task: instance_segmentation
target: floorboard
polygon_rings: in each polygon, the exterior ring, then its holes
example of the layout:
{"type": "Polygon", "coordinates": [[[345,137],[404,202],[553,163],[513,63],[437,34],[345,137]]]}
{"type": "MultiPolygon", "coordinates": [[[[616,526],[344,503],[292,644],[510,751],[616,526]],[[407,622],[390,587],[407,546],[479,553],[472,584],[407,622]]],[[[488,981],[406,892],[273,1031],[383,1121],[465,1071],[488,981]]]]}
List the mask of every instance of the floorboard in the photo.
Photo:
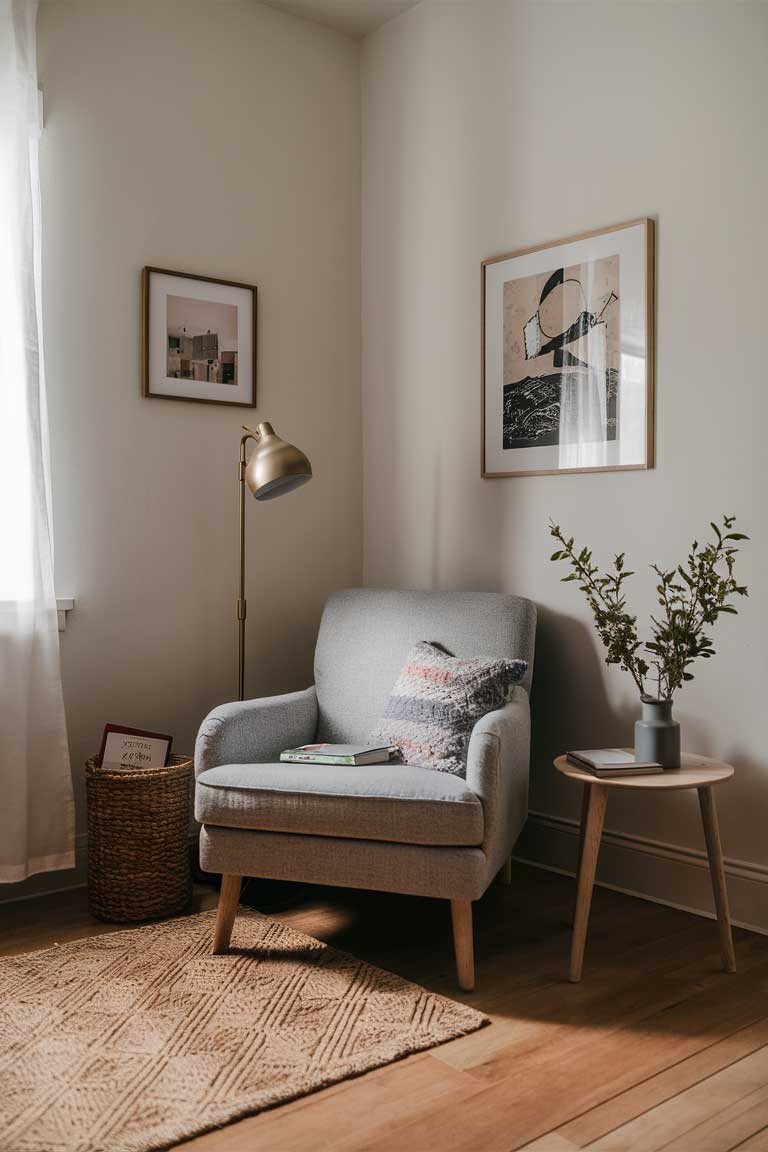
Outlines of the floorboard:
{"type": "MultiPolygon", "coordinates": [[[[479,1032],[187,1142],[185,1152],[428,1152],[568,1152],[589,1147],[597,1152],[768,1152],[768,938],[736,931],[737,974],[721,972],[716,928],[710,921],[602,889],[596,890],[582,983],[567,982],[568,951],[575,885],[567,878],[516,864],[511,887],[493,886],[475,909],[477,991],[461,994],[455,984],[448,903],[386,894],[296,886],[294,904],[271,913],[304,932],[488,1013],[493,1024],[479,1032]]],[[[82,890],[0,906],[0,955],[28,951],[117,929],[90,918],[82,890]]],[[[200,886],[195,893],[195,908],[213,907],[217,892],[200,886]]]]}
{"type": "MultiPolygon", "coordinates": [[[[582,1114],[558,1130],[558,1135],[574,1147],[586,1147],[606,1134],[618,1128],[692,1086],[701,1082],[744,1057],[768,1045],[768,1018],[738,1031],[692,1056],[649,1078],[604,1103],[582,1114]]],[[[539,1152],[538,1144],[527,1145],[526,1152],[534,1149],[539,1152]]]]}
{"type": "Polygon", "coordinates": [[[768,1126],[734,1147],[740,1152],[768,1152],[768,1126]]]}
{"type": "Polygon", "coordinates": [[[731,1131],[724,1146],[725,1151],[762,1128],[768,1121],[768,1050],[765,1047],[698,1083],[586,1146],[595,1152],[626,1152],[630,1149],[642,1148],[648,1152],[674,1152],[695,1147],[701,1152],[714,1152],[721,1147],[724,1133],[731,1131]],[[758,1112],[762,1111],[764,1119],[754,1118],[737,1137],[738,1119],[751,1112],[758,1112]]]}

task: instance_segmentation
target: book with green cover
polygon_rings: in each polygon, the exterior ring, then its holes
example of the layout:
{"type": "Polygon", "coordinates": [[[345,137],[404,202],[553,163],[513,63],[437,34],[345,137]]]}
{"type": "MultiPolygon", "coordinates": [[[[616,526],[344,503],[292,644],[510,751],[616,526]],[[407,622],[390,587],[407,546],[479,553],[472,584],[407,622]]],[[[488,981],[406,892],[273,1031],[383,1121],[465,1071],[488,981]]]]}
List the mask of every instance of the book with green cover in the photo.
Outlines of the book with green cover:
{"type": "Polygon", "coordinates": [[[280,755],[281,762],[351,765],[366,765],[388,762],[398,750],[389,746],[381,747],[365,745],[350,745],[323,743],[305,745],[284,751],[280,755]]]}

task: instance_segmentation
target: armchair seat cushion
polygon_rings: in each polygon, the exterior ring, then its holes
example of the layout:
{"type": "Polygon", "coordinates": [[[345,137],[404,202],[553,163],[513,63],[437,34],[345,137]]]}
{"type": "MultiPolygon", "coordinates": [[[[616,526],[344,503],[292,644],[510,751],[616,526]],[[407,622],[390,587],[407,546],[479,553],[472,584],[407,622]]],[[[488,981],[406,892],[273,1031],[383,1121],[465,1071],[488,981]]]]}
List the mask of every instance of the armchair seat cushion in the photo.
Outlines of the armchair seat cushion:
{"type": "Polygon", "coordinates": [[[222,765],[205,770],[197,777],[195,815],[202,824],[233,828],[423,845],[478,846],[483,842],[484,822],[482,803],[461,777],[414,766],[386,764],[362,767],[312,764],[263,763],[222,765]]]}

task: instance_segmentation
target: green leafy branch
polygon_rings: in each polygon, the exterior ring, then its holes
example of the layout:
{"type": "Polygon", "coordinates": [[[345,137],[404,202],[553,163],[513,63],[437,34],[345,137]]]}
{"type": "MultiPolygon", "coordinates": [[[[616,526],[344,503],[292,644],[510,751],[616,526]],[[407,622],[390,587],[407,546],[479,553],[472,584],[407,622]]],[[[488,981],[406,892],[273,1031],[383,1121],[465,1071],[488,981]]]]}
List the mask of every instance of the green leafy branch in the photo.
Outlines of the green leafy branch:
{"type": "Polygon", "coordinates": [[[736,542],[749,539],[745,534],[733,531],[735,516],[723,516],[721,527],[712,521],[713,540],[700,547],[694,540],[685,564],[669,570],[651,565],[658,580],[656,588],[661,613],[651,616],[651,639],[643,643],[638,637],[637,618],[627,609],[624,582],[635,573],[624,570],[624,552],[614,556],[613,570],[601,572],[588,548],[577,549],[572,537],[566,538],[559,526],[550,521],[550,534],[561,544],[550,560],[567,562],[571,569],[562,582],[577,582],[593,614],[597,630],[606,650],[606,664],[617,664],[630,674],[642,695],[646,695],[645,682],[650,673],[655,680],[657,699],[668,699],[685,683],[694,678],[689,666],[698,658],[710,659],[715,653],[711,637],[705,632],[723,613],[737,614],[732,597],[748,595],[747,587],[737,583],[734,575],[736,542]]]}

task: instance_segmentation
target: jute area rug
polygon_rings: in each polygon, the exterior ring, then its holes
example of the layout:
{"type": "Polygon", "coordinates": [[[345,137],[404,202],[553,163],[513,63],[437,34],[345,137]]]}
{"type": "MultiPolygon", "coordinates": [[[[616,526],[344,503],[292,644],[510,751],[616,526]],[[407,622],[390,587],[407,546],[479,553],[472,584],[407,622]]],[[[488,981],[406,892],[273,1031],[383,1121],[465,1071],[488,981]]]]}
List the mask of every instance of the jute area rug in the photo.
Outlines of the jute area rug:
{"type": "Polygon", "coordinates": [[[211,956],[213,911],[127,931],[120,931],[0,961],[0,1147],[3,1152],[149,1152],[356,1075],[479,1028],[487,1019],[480,1013],[338,951],[260,914],[240,909],[229,955],[211,956]]]}

